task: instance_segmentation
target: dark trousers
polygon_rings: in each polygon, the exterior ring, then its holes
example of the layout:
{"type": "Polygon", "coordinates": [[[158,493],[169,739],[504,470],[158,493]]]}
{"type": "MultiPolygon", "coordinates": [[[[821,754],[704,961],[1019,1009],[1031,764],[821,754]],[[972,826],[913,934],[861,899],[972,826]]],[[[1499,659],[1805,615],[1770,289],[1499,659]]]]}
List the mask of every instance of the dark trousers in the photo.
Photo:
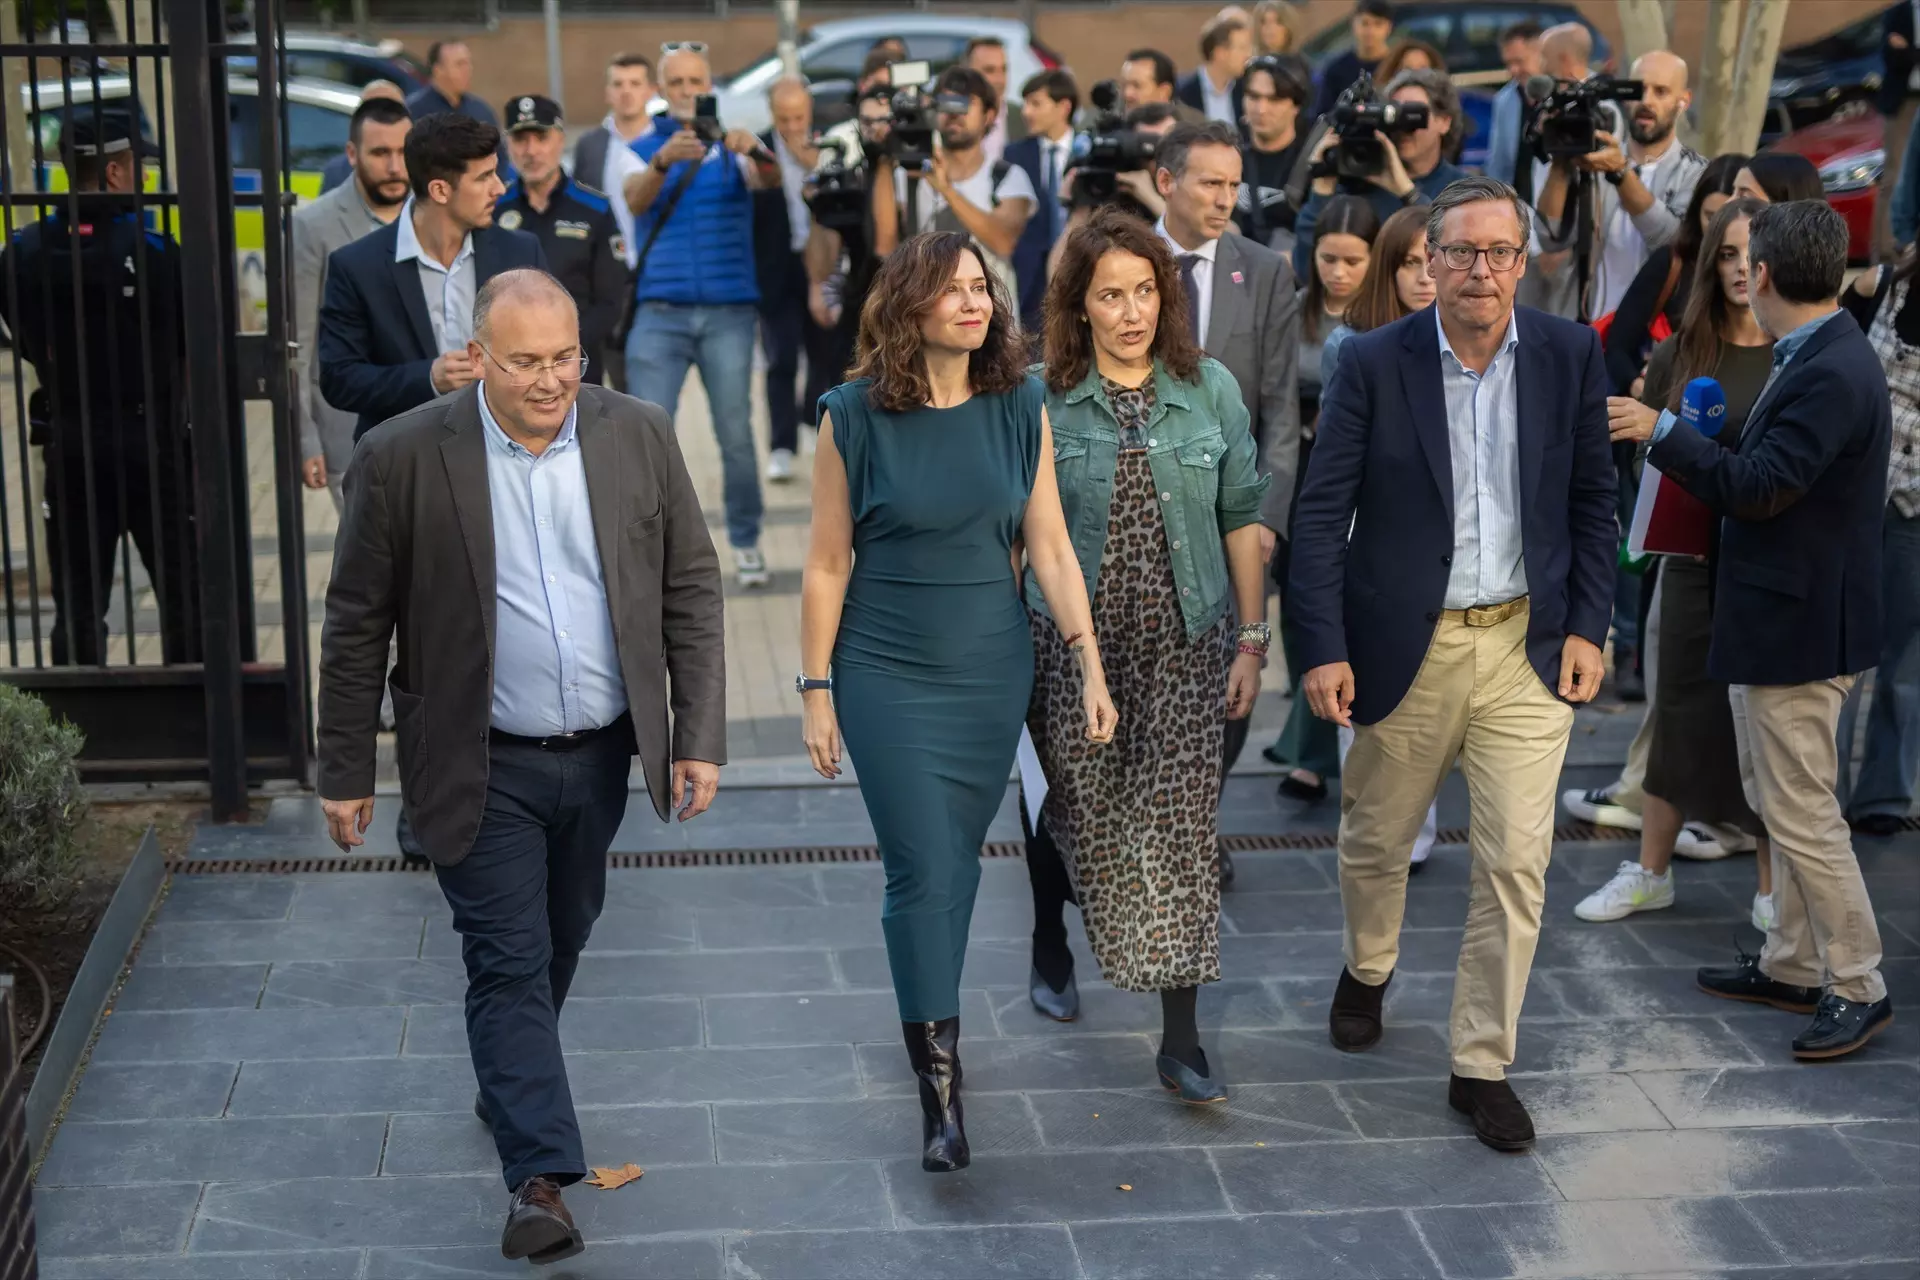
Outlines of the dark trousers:
{"type": "Polygon", "coordinates": [[[108,661],[108,603],[123,537],[130,536],[154,590],[158,606],[163,660],[169,663],[200,661],[199,610],[190,469],[163,437],[157,459],[145,447],[142,425],[130,423],[125,435],[97,440],[84,452],[76,441],[50,444],[45,451],[45,533],[55,619],[49,640],[53,665],[97,665],[108,661]]]}
{"type": "Polygon", "coordinates": [[[471,1057],[509,1189],[541,1173],[566,1186],[585,1175],[586,1166],[559,1039],[558,1016],[605,895],[605,856],[625,812],[631,736],[611,732],[574,751],[547,751],[529,745],[492,744],[484,815],[471,851],[459,864],[438,867],[437,880],[453,911],[469,981],[465,1010],[471,1057]]]}
{"type": "Polygon", "coordinates": [[[807,306],[807,279],[798,254],[784,286],[764,294],[760,307],[761,332],[767,363],[765,388],[768,401],[771,449],[797,450],[799,424],[816,425],[818,398],[842,379],[832,356],[832,333],[816,324],[807,306]],[[799,365],[803,352],[808,363],[804,391],[800,388],[799,365]]]}

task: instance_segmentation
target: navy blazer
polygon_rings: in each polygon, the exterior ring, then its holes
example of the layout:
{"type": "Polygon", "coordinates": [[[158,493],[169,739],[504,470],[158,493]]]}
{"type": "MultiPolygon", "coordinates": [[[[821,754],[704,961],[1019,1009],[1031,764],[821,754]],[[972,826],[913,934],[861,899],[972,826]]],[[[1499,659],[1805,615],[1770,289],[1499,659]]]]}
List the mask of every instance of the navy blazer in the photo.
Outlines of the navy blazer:
{"type": "MultiPolygon", "coordinates": [[[[1039,333],[1047,281],[1047,259],[1057,237],[1057,230],[1064,227],[1067,212],[1056,204],[1052,211],[1041,207],[1029,218],[1015,247],[1012,259],[1017,285],[1023,326],[1031,333],[1039,333]]],[[[1042,206],[1046,203],[1040,141],[1032,136],[1008,143],[1003,159],[1026,172],[1042,206]]],[[[1065,175],[1056,175],[1057,182],[1065,175]]]]}
{"type": "MultiPolygon", "coordinates": [[[[1204,69],[1196,69],[1176,79],[1175,100],[1206,116],[1205,92],[1202,81],[1204,69]]],[[[1231,107],[1234,118],[1231,125],[1245,137],[1243,77],[1236,77],[1231,89],[1231,107]]]]}
{"type": "MultiPolygon", "coordinates": [[[[1399,706],[1426,655],[1444,603],[1454,546],[1454,499],[1450,443],[1436,319],[1432,307],[1346,341],[1321,402],[1317,436],[1295,512],[1291,556],[1292,620],[1305,670],[1345,660],[1355,670],[1355,722],[1374,724],[1399,706]]],[[[1599,339],[1590,328],[1520,307],[1516,377],[1524,566],[1530,599],[1527,656],[1547,687],[1557,692],[1564,639],[1572,633],[1604,646],[1611,617],[1617,552],[1616,487],[1606,412],[1608,385],[1599,339]]]]}
{"type": "MultiPolygon", "coordinates": [[[[395,263],[399,220],[334,251],[329,257],[317,335],[321,394],[330,406],[358,414],[355,441],[377,424],[436,398],[430,366],[439,355],[415,261],[395,263]]],[[[473,231],[476,289],[503,271],[524,267],[547,268],[539,240],[529,233],[489,227],[473,231]]]]}
{"type": "Polygon", "coordinates": [[[1729,450],[1680,423],[1650,452],[1651,463],[1724,516],[1717,563],[1709,677],[1731,684],[1782,685],[1806,683],[1864,671],[1877,663],[1882,643],[1881,552],[1891,437],[1891,411],[1884,367],[1853,317],[1842,310],[1812,334],[1750,411],[1736,448],[1729,450]]]}

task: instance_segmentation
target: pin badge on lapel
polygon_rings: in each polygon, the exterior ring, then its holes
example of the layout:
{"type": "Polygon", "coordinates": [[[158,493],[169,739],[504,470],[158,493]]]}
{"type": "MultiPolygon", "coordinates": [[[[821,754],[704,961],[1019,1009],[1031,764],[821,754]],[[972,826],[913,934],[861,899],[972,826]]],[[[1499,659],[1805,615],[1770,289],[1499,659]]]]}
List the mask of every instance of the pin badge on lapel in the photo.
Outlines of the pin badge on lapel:
{"type": "Polygon", "coordinates": [[[1243,273],[1236,270],[1231,273],[1232,282],[1237,285],[1244,284],[1244,280],[1243,273]]]}

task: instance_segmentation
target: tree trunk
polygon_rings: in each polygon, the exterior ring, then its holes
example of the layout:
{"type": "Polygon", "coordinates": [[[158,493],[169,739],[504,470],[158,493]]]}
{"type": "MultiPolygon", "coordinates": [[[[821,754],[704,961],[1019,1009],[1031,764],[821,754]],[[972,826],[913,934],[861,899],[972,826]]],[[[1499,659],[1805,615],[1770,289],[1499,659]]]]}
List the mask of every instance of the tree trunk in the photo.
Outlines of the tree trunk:
{"type": "Polygon", "coordinates": [[[1628,74],[1634,61],[1647,52],[1669,48],[1666,12],[1661,0],[1617,0],[1624,47],[1618,59],[1618,73],[1623,76],[1628,74]]]}
{"type": "Polygon", "coordinates": [[[1751,153],[1757,146],[1764,122],[1771,85],[1772,73],[1784,26],[1788,5],[1787,0],[1748,0],[1738,59],[1736,81],[1723,138],[1723,149],[1751,153]]]}
{"type": "Polygon", "coordinates": [[[1700,151],[1709,157],[1731,151],[1729,124],[1740,50],[1740,24],[1742,0],[1709,0],[1701,73],[1694,99],[1700,109],[1700,151]]]}

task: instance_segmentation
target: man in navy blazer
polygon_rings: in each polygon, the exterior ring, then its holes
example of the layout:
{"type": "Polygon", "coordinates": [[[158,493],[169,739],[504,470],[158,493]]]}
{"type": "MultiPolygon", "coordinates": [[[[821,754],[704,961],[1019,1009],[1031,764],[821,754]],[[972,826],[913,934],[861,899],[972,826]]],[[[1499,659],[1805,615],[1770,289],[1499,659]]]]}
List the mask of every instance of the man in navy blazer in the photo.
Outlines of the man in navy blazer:
{"type": "Polygon", "coordinates": [[[1698,972],[1699,985],[1709,994],[1816,1014],[1791,1047],[1797,1059],[1824,1059],[1855,1051],[1891,1021],[1876,921],[1837,794],[1836,723],[1857,674],[1875,665],[1881,645],[1881,548],[1892,426],[1886,375],[1872,344],[1837,302],[1847,267],[1848,230],[1841,216],[1820,200],[1775,204],[1753,215],[1750,227],[1750,293],[1755,318],[1774,341],[1773,370],[1732,450],[1673,418],[1620,399],[1609,403],[1616,438],[1654,440],[1648,461],[1723,516],[1708,675],[1729,684],[1747,799],[1765,823],[1772,847],[1776,918],[1761,956],[1698,972]]]}
{"type": "Polygon", "coordinates": [[[1345,959],[1329,1018],[1333,1044],[1347,1052],[1368,1049],[1382,1037],[1380,1006],[1396,965],[1411,846],[1440,784],[1458,758],[1471,795],[1472,888],[1451,1013],[1451,1107],[1470,1116],[1482,1141],[1500,1150],[1524,1150],[1533,1140],[1532,1120],[1505,1080],[1541,920],[1559,774],[1577,704],[1598,692],[1613,595],[1616,487],[1606,422],[1607,379],[1599,341],[1590,329],[1512,305],[1529,243],[1528,210],[1509,186],[1485,177],[1456,181],[1434,198],[1428,224],[1428,269],[1438,288],[1436,306],[1347,341],[1324,399],[1315,448],[1296,508],[1291,556],[1293,619],[1307,671],[1302,688],[1316,714],[1356,731],[1344,771],[1338,870],[1346,922],[1345,959]]]}
{"type": "Polygon", "coordinates": [[[1230,5],[1217,13],[1203,27],[1200,40],[1201,66],[1176,80],[1174,98],[1206,118],[1220,121],[1244,133],[1244,104],[1241,78],[1246,64],[1254,54],[1253,28],[1245,10],[1230,5]]]}
{"type": "Polygon", "coordinates": [[[445,113],[417,121],[404,144],[413,198],[391,224],[331,253],[318,323],[319,378],[322,395],[330,406],[357,414],[356,441],[376,424],[478,380],[480,372],[465,352],[472,333],[473,301],[484,282],[509,269],[547,266],[537,237],[492,226],[494,205],[504,189],[497,171],[498,129],[466,115],[445,113]]]}
{"type": "Polygon", "coordinates": [[[1065,178],[1074,136],[1070,125],[1080,97],[1072,74],[1059,68],[1035,73],[1021,88],[1024,118],[1029,135],[1007,144],[1003,159],[1026,172],[1039,199],[1035,213],[1028,220],[1015,247],[1012,262],[1017,283],[1022,324],[1030,333],[1039,333],[1047,281],[1047,260],[1067,221],[1067,211],[1061,207],[1057,197],[1065,178]]]}

